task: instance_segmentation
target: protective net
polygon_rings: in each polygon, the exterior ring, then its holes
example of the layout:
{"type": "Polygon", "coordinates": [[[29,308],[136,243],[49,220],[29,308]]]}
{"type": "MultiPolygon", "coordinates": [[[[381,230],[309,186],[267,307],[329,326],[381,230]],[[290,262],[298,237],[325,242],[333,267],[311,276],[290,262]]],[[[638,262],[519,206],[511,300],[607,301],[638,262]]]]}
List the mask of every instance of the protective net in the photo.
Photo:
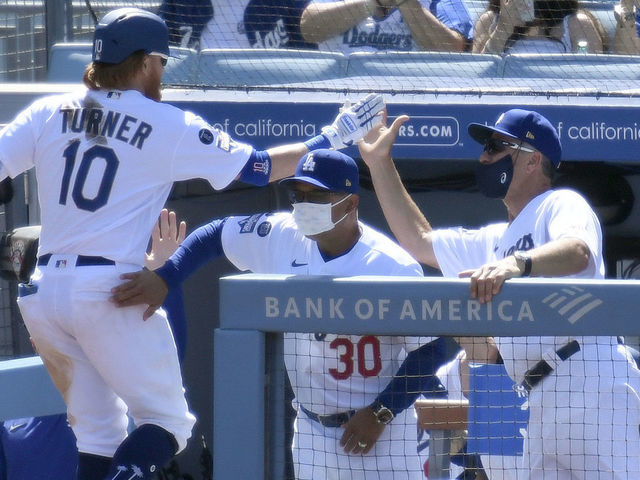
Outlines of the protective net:
{"type": "Polygon", "coordinates": [[[116,2],[98,0],[49,2],[10,0],[0,5],[0,77],[7,81],[38,80],[76,82],[91,54],[90,40],[94,21],[115,7],[139,6],[159,13],[168,22],[175,57],[171,59],[164,75],[165,85],[327,91],[446,92],[498,92],[504,94],[554,93],[636,95],[640,42],[637,35],[635,7],[632,0],[611,1],[543,0],[450,0],[435,2],[424,0],[369,0],[307,1],[291,0],[193,1],[181,0],[116,2]]]}

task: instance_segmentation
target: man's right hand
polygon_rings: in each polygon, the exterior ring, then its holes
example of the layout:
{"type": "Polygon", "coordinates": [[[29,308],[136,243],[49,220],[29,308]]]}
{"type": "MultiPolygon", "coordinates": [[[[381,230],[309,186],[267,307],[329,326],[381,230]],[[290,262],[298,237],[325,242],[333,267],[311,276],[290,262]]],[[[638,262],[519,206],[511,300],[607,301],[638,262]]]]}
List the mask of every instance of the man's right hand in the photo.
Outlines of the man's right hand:
{"type": "Polygon", "coordinates": [[[380,162],[386,162],[391,160],[391,150],[402,125],[410,119],[405,115],[398,116],[394,121],[390,127],[387,127],[387,113],[384,109],[382,116],[382,122],[372,128],[358,145],[361,156],[366,165],[371,168],[376,164],[380,162]]]}
{"type": "Polygon", "coordinates": [[[149,305],[143,315],[143,320],[150,318],[157,309],[161,307],[168,293],[168,287],[163,279],[153,271],[144,269],[140,271],[124,274],[119,277],[127,281],[111,290],[112,295],[109,300],[117,305],[117,307],[125,307],[137,305],[149,305]]]}

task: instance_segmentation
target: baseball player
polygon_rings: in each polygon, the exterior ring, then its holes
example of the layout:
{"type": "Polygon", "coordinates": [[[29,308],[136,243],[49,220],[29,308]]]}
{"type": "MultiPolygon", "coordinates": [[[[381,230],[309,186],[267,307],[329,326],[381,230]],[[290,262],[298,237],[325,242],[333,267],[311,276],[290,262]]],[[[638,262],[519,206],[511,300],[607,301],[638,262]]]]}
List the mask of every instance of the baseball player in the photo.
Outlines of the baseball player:
{"type": "MultiPolygon", "coordinates": [[[[7,420],[0,425],[0,480],[70,480],[76,478],[78,455],[75,437],[69,425],[66,414],[55,415],[7,420]]],[[[152,269],[162,265],[171,255],[184,239],[187,225],[183,222],[177,223],[175,213],[164,209],[152,232],[151,252],[146,256],[145,264],[146,268],[152,269]]],[[[183,361],[186,345],[186,321],[181,288],[174,288],[169,292],[163,304],[175,341],[179,360],[183,361]]],[[[22,258],[22,263],[35,268],[36,259],[34,250],[32,259],[22,258]]],[[[32,248],[24,251],[32,252],[32,248]]],[[[26,273],[31,275],[32,270],[26,273]]]]}
{"type": "MultiPolygon", "coordinates": [[[[318,150],[301,157],[294,177],[282,181],[290,190],[293,211],[216,220],[194,231],[166,264],[155,272],[146,271],[123,275],[129,281],[114,290],[114,300],[123,306],[140,303],[151,304],[148,314],[154,310],[169,285],[177,285],[207,260],[224,254],[239,269],[262,273],[286,273],[302,275],[394,275],[422,276],[421,267],[401,248],[385,236],[359,221],[357,215],[359,180],[358,169],[353,159],[341,153],[328,150],[318,150]]],[[[421,465],[416,449],[416,421],[412,408],[393,414],[390,409],[376,399],[396,372],[409,351],[430,340],[425,338],[363,336],[322,334],[286,334],[285,339],[285,362],[294,393],[297,412],[293,445],[293,454],[296,479],[354,478],[399,479],[422,478],[421,465]]]]}
{"type": "Polygon", "coordinates": [[[195,418],[187,408],[175,344],[163,310],[155,311],[149,321],[141,321],[142,308],[117,309],[109,301],[109,292],[123,272],[138,271],[143,264],[148,237],[175,180],[206,178],[215,189],[222,189],[235,179],[260,186],[291,173],[301,155],[321,147],[341,148],[358,140],[373,123],[382,105],[381,97],[373,95],[339,114],[335,122],[309,141],[260,151],[234,140],[195,115],[161,103],[160,82],[169,51],[167,27],[159,17],[145,10],[128,8],[111,11],[95,26],[92,60],[82,77],[86,87],[69,94],[38,99],[0,132],[0,178],[13,177],[35,166],[42,220],[38,265],[29,285],[22,285],[18,302],[24,321],[52,378],[64,399],[80,453],[78,472],[79,479],[149,478],[187,444],[195,418]],[[127,410],[138,427],[127,437],[127,410]]]}
{"type": "MultiPolygon", "coordinates": [[[[514,108],[500,115],[494,126],[470,124],[469,135],[484,146],[477,170],[478,187],[487,196],[504,199],[509,221],[473,230],[458,228],[433,230],[404,188],[390,156],[391,146],[406,116],[398,117],[390,128],[379,126],[367,137],[360,150],[371,171],[375,188],[386,218],[397,238],[419,261],[441,270],[445,276],[470,277],[470,295],[481,303],[489,302],[507,278],[533,276],[587,278],[603,278],[602,237],[598,218],[583,197],[574,191],[551,188],[552,175],[561,162],[561,147],[556,130],[547,119],[536,112],[514,108]]],[[[508,373],[529,395],[530,422],[525,445],[524,467],[530,479],[622,479],[639,478],[640,373],[628,360],[624,345],[619,345],[615,337],[527,337],[495,339],[508,373]]],[[[469,348],[469,358],[478,359],[478,353],[469,348]]]]}

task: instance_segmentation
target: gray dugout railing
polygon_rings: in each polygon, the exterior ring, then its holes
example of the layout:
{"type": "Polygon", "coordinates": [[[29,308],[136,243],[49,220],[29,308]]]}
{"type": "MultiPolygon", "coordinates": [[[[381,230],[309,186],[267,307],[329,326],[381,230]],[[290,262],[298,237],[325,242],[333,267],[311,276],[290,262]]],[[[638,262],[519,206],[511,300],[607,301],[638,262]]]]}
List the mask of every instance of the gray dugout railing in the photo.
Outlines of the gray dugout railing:
{"type": "Polygon", "coordinates": [[[524,336],[636,335],[640,333],[637,317],[640,310],[640,280],[605,280],[519,279],[507,281],[499,295],[489,304],[482,305],[470,298],[467,280],[435,278],[346,277],[342,278],[246,274],[221,278],[220,283],[220,327],[214,333],[214,478],[283,479],[284,449],[266,449],[264,445],[284,445],[282,412],[277,401],[271,402],[270,421],[266,423],[265,389],[281,381],[275,375],[283,375],[281,334],[266,365],[267,333],[300,332],[331,332],[336,334],[413,335],[524,336]]]}

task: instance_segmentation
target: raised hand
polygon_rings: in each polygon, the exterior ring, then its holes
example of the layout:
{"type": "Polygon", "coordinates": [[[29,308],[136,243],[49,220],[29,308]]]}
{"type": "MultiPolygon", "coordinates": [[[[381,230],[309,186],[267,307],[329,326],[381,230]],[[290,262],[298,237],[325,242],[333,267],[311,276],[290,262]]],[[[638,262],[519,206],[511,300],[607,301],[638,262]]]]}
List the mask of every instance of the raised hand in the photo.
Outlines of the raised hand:
{"type": "Polygon", "coordinates": [[[151,252],[146,255],[145,265],[148,269],[153,270],[163,265],[166,261],[175,251],[186,236],[186,224],[183,220],[178,226],[177,218],[175,212],[163,209],[159,218],[154,227],[152,234],[152,241],[151,252]]]}
{"type": "Polygon", "coordinates": [[[381,95],[377,94],[370,94],[354,105],[351,105],[347,102],[340,110],[340,112],[330,126],[323,127],[322,132],[328,138],[331,143],[332,148],[338,150],[352,145],[359,142],[380,119],[379,115],[385,108],[384,101],[381,95]]]}

